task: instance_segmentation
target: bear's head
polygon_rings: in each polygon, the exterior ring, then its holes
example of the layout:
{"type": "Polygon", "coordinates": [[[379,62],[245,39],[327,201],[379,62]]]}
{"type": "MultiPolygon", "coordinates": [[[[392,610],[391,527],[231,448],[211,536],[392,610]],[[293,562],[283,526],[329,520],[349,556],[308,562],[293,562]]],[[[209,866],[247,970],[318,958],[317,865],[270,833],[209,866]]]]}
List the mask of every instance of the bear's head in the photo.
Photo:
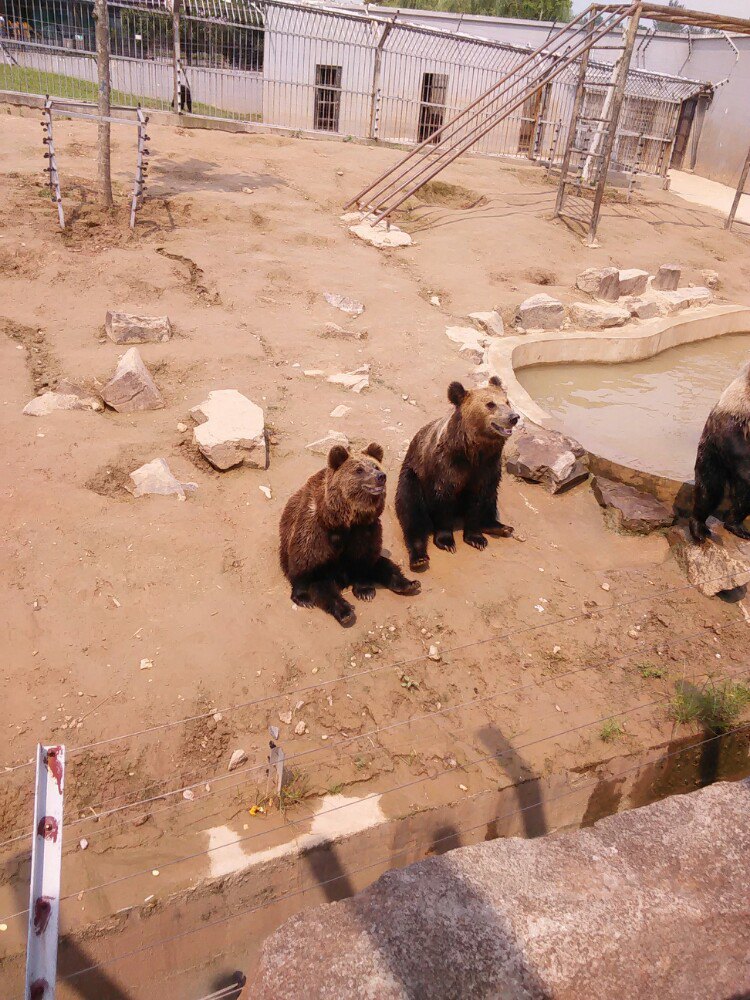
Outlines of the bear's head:
{"type": "Polygon", "coordinates": [[[353,522],[372,515],[379,516],[384,507],[385,500],[386,475],[381,466],[384,452],[382,446],[372,442],[361,453],[351,454],[347,448],[339,444],[331,448],[328,457],[328,476],[329,496],[339,509],[344,520],[353,522]]]}
{"type": "Polygon", "coordinates": [[[468,443],[476,447],[483,448],[495,446],[500,448],[520,419],[519,415],[512,410],[505,390],[498,376],[493,376],[486,387],[466,390],[461,383],[454,381],[448,386],[448,398],[460,414],[462,427],[468,443]]]}

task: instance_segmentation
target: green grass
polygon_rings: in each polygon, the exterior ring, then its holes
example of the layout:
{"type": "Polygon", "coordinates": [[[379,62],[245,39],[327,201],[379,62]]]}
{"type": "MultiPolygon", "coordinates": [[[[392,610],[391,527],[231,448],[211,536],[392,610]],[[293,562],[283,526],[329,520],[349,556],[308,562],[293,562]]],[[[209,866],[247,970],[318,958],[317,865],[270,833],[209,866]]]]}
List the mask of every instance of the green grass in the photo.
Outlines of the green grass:
{"type": "Polygon", "coordinates": [[[623,728],[617,720],[611,719],[604,722],[600,730],[599,735],[601,740],[606,743],[610,743],[619,739],[623,734],[623,728]]]}
{"type": "Polygon", "coordinates": [[[640,663],[636,664],[639,674],[645,679],[657,679],[665,677],[666,672],[663,667],[655,666],[645,661],[640,663]]]}
{"type": "Polygon", "coordinates": [[[699,722],[707,729],[719,733],[728,730],[750,704],[750,687],[744,684],[729,680],[718,683],[709,680],[700,688],[685,684],[679,686],[672,700],[670,709],[673,719],[680,724],[699,722]]]}

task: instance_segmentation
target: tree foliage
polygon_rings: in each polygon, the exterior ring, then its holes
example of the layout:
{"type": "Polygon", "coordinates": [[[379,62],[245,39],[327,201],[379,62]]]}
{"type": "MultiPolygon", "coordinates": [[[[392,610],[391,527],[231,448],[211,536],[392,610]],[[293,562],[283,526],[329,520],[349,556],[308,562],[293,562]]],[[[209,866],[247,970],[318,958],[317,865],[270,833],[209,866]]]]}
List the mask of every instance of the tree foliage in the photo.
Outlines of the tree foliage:
{"type": "Polygon", "coordinates": [[[515,18],[554,21],[568,21],[571,17],[571,0],[384,0],[385,4],[390,6],[478,15],[486,15],[504,18],[515,18]]]}

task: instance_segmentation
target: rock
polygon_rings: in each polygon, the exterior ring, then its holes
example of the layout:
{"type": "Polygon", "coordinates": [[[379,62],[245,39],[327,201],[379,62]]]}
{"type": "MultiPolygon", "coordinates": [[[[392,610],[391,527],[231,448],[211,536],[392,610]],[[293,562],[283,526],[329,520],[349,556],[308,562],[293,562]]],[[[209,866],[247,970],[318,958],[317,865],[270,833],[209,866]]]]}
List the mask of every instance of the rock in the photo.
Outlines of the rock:
{"type": "Polygon", "coordinates": [[[432,295],[429,300],[431,305],[440,308],[441,306],[441,301],[438,295],[432,295]]]}
{"type": "Polygon", "coordinates": [[[445,332],[450,340],[460,345],[459,352],[461,356],[478,364],[483,361],[486,348],[489,342],[488,336],[472,327],[448,327],[445,332]]]}
{"type": "Polygon", "coordinates": [[[441,662],[441,655],[437,646],[435,645],[430,645],[428,652],[428,658],[436,662],[441,662]]]}
{"type": "Polygon", "coordinates": [[[330,430],[326,436],[307,445],[306,449],[312,451],[313,453],[327,456],[331,448],[335,445],[340,444],[347,448],[349,447],[349,439],[342,433],[334,430],[330,430]]]}
{"type": "Polygon", "coordinates": [[[573,325],[579,329],[598,330],[624,325],[630,318],[630,311],[613,304],[608,306],[589,303],[574,303],[571,307],[570,315],[573,325]]]}
{"type": "Polygon", "coordinates": [[[623,304],[629,311],[631,315],[642,320],[647,320],[658,316],[660,313],[659,305],[654,299],[635,298],[626,299],[623,304]]]}
{"type": "Polygon", "coordinates": [[[294,731],[296,735],[303,735],[307,733],[308,729],[307,724],[303,721],[299,721],[295,727],[294,731]]]}
{"type": "Polygon", "coordinates": [[[673,290],[677,290],[681,275],[681,268],[675,264],[663,264],[659,269],[652,282],[652,288],[664,291],[673,290]]]}
{"type": "Polygon", "coordinates": [[[332,306],[354,317],[361,315],[365,308],[363,304],[349,297],[335,293],[325,292],[324,295],[325,300],[332,306]]]}
{"type": "Polygon", "coordinates": [[[706,269],[700,272],[705,285],[708,289],[715,290],[721,288],[721,280],[719,274],[714,270],[706,269]]]}
{"type": "Polygon", "coordinates": [[[129,475],[133,485],[132,493],[136,498],[148,494],[165,495],[176,494],[180,500],[186,500],[186,491],[192,491],[198,488],[196,483],[192,482],[182,483],[175,478],[164,459],[157,458],[135,470],[129,475]]]}
{"type": "Polygon", "coordinates": [[[538,293],[526,299],[519,307],[517,317],[517,323],[527,330],[534,329],[555,330],[561,328],[564,320],[564,308],[561,302],[544,293],[538,293]]]}
{"type": "Polygon", "coordinates": [[[525,424],[520,430],[516,430],[505,447],[506,467],[508,472],[526,481],[541,483],[550,494],[557,494],[588,478],[588,458],[584,449],[578,442],[560,433],[532,424],[525,424]]]}
{"type": "Polygon", "coordinates": [[[171,338],[172,328],[168,316],[149,316],[137,315],[116,311],[107,311],[105,321],[105,331],[110,340],[118,344],[124,344],[154,342],[166,342],[171,338]]]}
{"type": "Polygon", "coordinates": [[[352,408],[343,404],[340,404],[333,409],[330,413],[330,417],[335,418],[341,418],[345,417],[349,412],[350,414],[352,408]]]}
{"type": "Polygon", "coordinates": [[[667,533],[667,538],[676,561],[685,573],[689,582],[705,595],[712,596],[750,583],[750,542],[744,542],[725,530],[721,522],[709,517],[708,524],[712,535],[701,545],[694,543],[687,528],[681,525],[671,528],[667,533]]]}
{"type": "Polygon", "coordinates": [[[707,287],[698,286],[696,287],[680,288],[676,290],[660,293],[658,300],[662,312],[668,315],[681,311],[687,308],[708,306],[713,300],[713,294],[707,287]]]}
{"type": "Polygon", "coordinates": [[[319,378],[325,376],[325,371],[321,369],[308,369],[303,371],[303,376],[311,378],[319,378]]]}
{"type": "Polygon", "coordinates": [[[105,403],[118,412],[136,412],[164,408],[164,401],[137,349],[133,347],[128,350],[119,361],[114,376],[104,387],[101,394],[105,403]]]}
{"type": "Polygon", "coordinates": [[[266,485],[259,485],[259,489],[268,500],[272,499],[272,491],[270,486],[266,485]]]}
{"type": "Polygon", "coordinates": [[[184,433],[188,431],[188,425],[182,422],[178,422],[176,426],[177,432],[184,433]]]}
{"type": "MultiPolygon", "coordinates": [[[[383,1000],[543,1000],[593,1000],[600,997],[639,1000],[702,1000],[749,996],[747,883],[750,879],[750,780],[724,782],[605,818],[587,828],[528,839],[508,835],[453,850],[384,874],[365,890],[337,902],[308,907],[288,919],[263,942],[253,986],[253,1000],[348,1000],[355,997],[383,1000]]],[[[442,851],[461,840],[449,826],[432,849],[442,851]]],[[[617,802],[624,791],[619,779],[606,786],[617,802]]],[[[337,850],[336,842],[324,844],[323,857],[337,850]]]]}
{"type": "Polygon", "coordinates": [[[503,320],[500,314],[495,310],[488,312],[477,312],[469,314],[469,318],[473,321],[476,327],[492,337],[502,337],[505,333],[503,320]]]}
{"type": "Polygon", "coordinates": [[[590,268],[579,274],[576,280],[576,287],[581,290],[597,298],[612,302],[616,302],[620,295],[619,269],[612,267],[604,268],[590,268]]]}
{"type": "Polygon", "coordinates": [[[674,521],[673,512],[664,504],[651,495],[627,485],[596,476],[592,480],[591,487],[598,502],[604,509],[605,522],[615,531],[645,535],[659,529],[671,526],[674,521]]]}
{"type": "Polygon", "coordinates": [[[414,243],[412,237],[395,226],[388,226],[383,220],[374,225],[367,221],[363,221],[358,224],[350,227],[350,232],[366,242],[378,248],[394,248],[410,246],[414,243]]]}
{"type": "Polygon", "coordinates": [[[647,271],[636,269],[619,270],[620,296],[641,295],[646,289],[648,283],[649,275],[647,271]]]}
{"type": "Polygon", "coordinates": [[[247,762],[248,758],[244,749],[239,748],[234,751],[231,756],[228,767],[228,771],[233,771],[238,767],[247,762]]]}
{"type": "Polygon", "coordinates": [[[319,336],[325,339],[334,339],[363,340],[368,338],[368,331],[360,329],[342,328],[339,324],[328,322],[325,325],[319,336]]]}
{"type": "Polygon", "coordinates": [[[222,471],[241,464],[264,469],[268,468],[268,453],[262,409],[235,389],[210,391],[207,400],[190,410],[191,415],[198,425],[194,430],[194,440],[201,452],[214,467],[222,471]]]}
{"type": "Polygon", "coordinates": [[[98,396],[79,386],[64,380],[59,383],[56,391],[48,391],[32,399],[23,409],[23,414],[34,416],[46,416],[57,410],[81,410],[102,411],[104,407],[102,400],[98,396]]]}
{"type": "Polygon", "coordinates": [[[292,711],[287,711],[279,713],[279,721],[287,725],[291,723],[292,717],[292,711]]]}
{"type": "Polygon", "coordinates": [[[361,393],[365,388],[369,387],[369,378],[370,364],[365,364],[352,371],[333,375],[328,377],[327,382],[335,384],[339,384],[356,393],[361,393]]]}

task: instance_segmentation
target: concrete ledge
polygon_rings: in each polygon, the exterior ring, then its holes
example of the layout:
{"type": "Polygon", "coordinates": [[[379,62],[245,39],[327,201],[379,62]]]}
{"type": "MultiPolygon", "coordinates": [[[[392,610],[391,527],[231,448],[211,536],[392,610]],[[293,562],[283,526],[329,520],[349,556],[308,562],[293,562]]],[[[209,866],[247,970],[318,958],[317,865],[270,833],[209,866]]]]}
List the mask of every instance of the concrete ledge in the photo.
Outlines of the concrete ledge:
{"type": "MultiPolygon", "coordinates": [[[[712,306],[701,309],[694,309],[678,317],[660,318],[611,331],[599,332],[575,331],[546,331],[493,340],[488,355],[489,370],[500,377],[507,390],[513,406],[529,420],[542,426],[553,427],[553,421],[550,415],[535,402],[517,380],[516,370],[534,365],[578,362],[610,364],[648,359],[673,347],[731,334],[750,332],[750,308],[743,306],[712,306]]],[[[616,463],[606,457],[589,452],[591,471],[647,491],[667,503],[673,503],[678,511],[688,509],[693,485],[616,463]]]]}

